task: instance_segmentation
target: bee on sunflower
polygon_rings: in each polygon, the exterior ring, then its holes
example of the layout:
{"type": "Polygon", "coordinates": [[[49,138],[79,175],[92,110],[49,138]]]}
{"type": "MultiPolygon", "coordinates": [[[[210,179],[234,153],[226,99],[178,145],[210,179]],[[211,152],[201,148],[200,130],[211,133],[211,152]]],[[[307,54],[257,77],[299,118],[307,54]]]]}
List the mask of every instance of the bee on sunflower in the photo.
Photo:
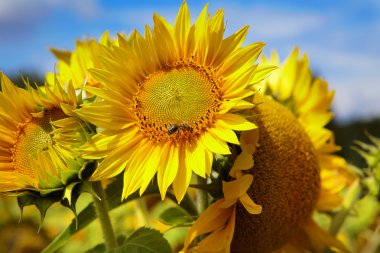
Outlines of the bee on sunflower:
{"type": "Polygon", "coordinates": [[[163,200],[170,185],[179,203],[182,200],[190,183],[193,172],[202,178],[210,175],[215,154],[227,155],[231,153],[228,143],[240,145],[235,131],[246,131],[256,128],[255,124],[246,119],[240,111],[254,107],[252,103],[244,100],[254,94],[252,84],[259,82],[274,67],[260,68],[255,63],[264,46],[261,42],[241,47],[249,27],[244,27],[227,38],[223,38],[225,29],[223,10],[219,10],[211,18],[207,12],[207,5],[202,11],[195,23],[191,25],[189,11],[185,1],[178,12],[174,27],[156,13],[153,18],[154,22],[153,30],[146,26],[144,35],[134,31],[129,42],[121,35],[118,39],[118,45],[103,51],[101,67],[89,71],[101,83],[101,87],[86,87],[87,91],[102,98],[96,102],[84,105],[75,112],[87,121],[105,130],[96,135],[82,147],[83,157],[87,159],[103,159],[90,179],[97,180],[114,177],[124,171],[123,199],[138,190],[142,194],[155,176],[163,200]]]}

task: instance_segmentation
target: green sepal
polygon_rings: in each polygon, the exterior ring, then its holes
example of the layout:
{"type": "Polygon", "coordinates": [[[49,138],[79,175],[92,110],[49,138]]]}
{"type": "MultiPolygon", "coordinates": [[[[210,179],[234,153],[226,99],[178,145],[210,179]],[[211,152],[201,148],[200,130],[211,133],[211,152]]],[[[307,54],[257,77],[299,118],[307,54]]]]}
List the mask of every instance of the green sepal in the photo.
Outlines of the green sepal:
{"type": "Polygon", "coordinates": [[[97,166],[97,162],[95,161],[90,161],[86,163],[79,169],[78,173],[79,179],[83,181],[89,179],[95,170],[97,166]]]}
{"type": "Polygon", "coordinates": [[[20,221],[22,220],[23,210],[25,206],[35,205],[38,210],[39,210],[40,214],[40,224],[38,230],[38,234],[42,226],[47,211],[50,206],[59,200],[59,197],[55,196],[51,196],[48,198],[42,197],[36,193],[32,192],[27,192],[23,195],[19,195],[17,198],[18,205],[20,209],[20,221]]]}
{"type": "Polygon", "coordinates": [[[64,171],[60,173],[61,181],[63,185],[68,185],[69,183],[70,182],[76,179],[78,174],[78,171],[76,170],[67,170],[69,171],[64,171]]]}
{"type": "Polygon", "coordinates": [[[77,174],[79,170],[81,170],[82,167],[85,166],[86,163],[84,159],[77,157],[80,156],[76,154],[74,155],[75,159],[67,159],[66,165],[70,171],[76,171],[77,174]]]}
{"type": "Polygon", "coordinates": [[[49,189],[43,189],[39,190],[40,195],[43,197],[47,196],[51,194],[56,193],[65,189],[64,188],[62,185],[62,187],[49,189]]]}
{"type": "Polygon", "coordinates": [[[17,196],[17,201],[20,211],[20,215],[19,222],[21,222],[23,213],[23,208],[26,206],[34,205],[36,196],[35,196],[32,194],[25,194],[17,196]]]}
{"type": "Polygon", "coordinates": [[[80,186],[80,182],[75,182],[70,184],[65,188],[63,196],[60,202],[61,202],[62,205],[68,208],[73,212],[76,228],[78,227],[78,220],[77,216],[76,205],[77,199],[78,199],[81,192],[78,190],[77,190],[80,186]]]}
{"type": "Polygon", "coordinates": [[[75,206],[76,199],[79,197],[79,192],[76,192],[75,189],[80,183],[81,182],[74,182],[65,187],[63,196],[61,202],[63,201],[67,202],[68,206],[72,206],[73,205],[75,206]]]}
{"type": "Polygon", "coordinates": [[[42,227],[46,214],[46,213],[50,206],[54,204],[55,202],[59,201],[59,198],[49,198],[37,197],[35,200],[35,206],[36,206],[40,213],[40,218],[41,218],[39,227],[38,232],[39,232],[42,227]]]}

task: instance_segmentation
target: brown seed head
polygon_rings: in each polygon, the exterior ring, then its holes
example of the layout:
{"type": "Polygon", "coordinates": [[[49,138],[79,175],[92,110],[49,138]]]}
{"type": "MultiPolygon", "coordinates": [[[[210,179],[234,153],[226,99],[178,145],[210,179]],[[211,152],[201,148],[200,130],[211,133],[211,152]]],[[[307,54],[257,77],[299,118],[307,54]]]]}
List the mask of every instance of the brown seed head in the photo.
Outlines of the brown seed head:
{"type": "Polygon", "coordinates": [[[318,198],[320,183],[319,168],[313,145],[303,128],[292,114],[282,105],[257,93],[254,100],[257,105],[252,112],[259,129],[259,138],[258,147],[253,156],[254,160],[254,167],[247,172],[253,174],[254,180],[248,192],[249,196],[258,204],[262,205],[263,209],[262,213],[258,215],[251,215],[239,204],[237,208],[235,233],[231,248],[233,252],[251,252],[264,253],[273,251],[287,242],[310,218],[318,198]]]}

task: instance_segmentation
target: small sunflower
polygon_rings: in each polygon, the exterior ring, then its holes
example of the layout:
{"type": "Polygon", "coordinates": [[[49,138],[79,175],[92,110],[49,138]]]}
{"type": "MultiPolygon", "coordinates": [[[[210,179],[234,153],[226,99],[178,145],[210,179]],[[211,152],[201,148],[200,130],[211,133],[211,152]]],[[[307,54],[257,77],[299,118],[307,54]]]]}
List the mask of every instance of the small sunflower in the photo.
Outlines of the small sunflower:
{"type": "Polygon", "coordinates": [[[84,106],[76,112],[85,119],[106,130],[94,136],[90,142],[83,147],[83,157],[91,159],[104,159],[93,175],[92,180],[99,180],[112,177],[125,170],[124,179],[123,199],[139,189],[142,194],[156,174],[161,197],[164,198],[169,186],[173,184],[173,190],[178,202],[182,199],[188,187],[193,172],[202,177],[210,174],[213,161],[213,154],[231,154],[227,143],[240,144],[234,131],[245,131],[257,127],[238,112],[243,109],[253,108],[253,104],[244,100],[254,94],[251,85],[261,80],[273,68],[263,68],[259,70],[254,63],[263,49],[264,43],[255,43],[241,48],[249,27],[244,27],[227,38],[223,38],[225,29],[223,10],[218,11],[211,18],[205,6],[194,25],[190,24],[190,16],[186,1],[181,7],[173,27],[159,15],[154,14],[154,26],[152,31],[147,25],[144,36],[134,30],[130,42],[119,35],[119,47],[114,47],[102,55],[103,67],[91,71],[92,75],[101,81],[102,88],[87,88],[88,91],[104,99],[104,101],[84,106]]]}
{"type": "MultiPolygon", "coordinates": [[[[297,48],[279,69],[259,85],[264,94],[255,94],[254,102],[258,105],[251,110],[258,128],[259,138],[257,148],[253,154],[254,166],[249,172],[255,179],[248,193],[255,202],[263,206],[263,213],[253,216],[249,214],[239,205],[236,212],[236,227],[231,252],[323,252],[327,248],[333,248],[345,252],[344,245],[317,225],[312,216],[313,212],[318,210],[325,211],[339,207],[341,202],[340,193],[352,180],[352,175],[347,168],[344,159],[332,154],[339,149],[335,144],[333,133],[324,127],[331,119],[333,114],[329,110],[333,97],[333,92],[328,91],[327,83],[319,78],[313,80],[306,55],[299,59],[297,48]]],[[[276,53],[270,62],[264,58],[263,63],[279,64],[278,58],[276,53]]],[[[242,135],[251,135],[249,131],[242,135]]]]}
{"type": "Polygon", "coordinates": [[[55,84],[57,81],[62,84],[67,84],[71,81],[75,89],[81,88],[86,85],[96,87],[100,85],[98,81],[91,76],[88,71],[91,68],[100,66],[100,62],[98,56],[101,50],[101,46],[110,47],[113,45],[117,45],[117,40],[111,39],[108,32],[105,32],[100,39],[99,43],[94,39],[89,39],[82,41],[77,40],[75,50],[72,52],[52,48],[51,51],[58,60],[56,67],[57,69],[57,73],[46,73],[46,82],[51,85],[55,84]]]}
{"type": "MultiPolygon", "coordinates": [[[[15,86],[5,75],[0,72],[1,85],[0,102],[0,192],[19,195],[33,192],[43,196],[53,192],[62,190],[68,185],[79,180],[80,174],[85,169],[87,162],[79,157],[79,147],[87,140],[90,131],[82,120],[75,116],[73,110],[78,107],[78,103],[74,88],[70,85],[67,92],[58,84],[52,89],[46,85],[45,92],[33,89],[28,85],[28,89],[22,89],[15,86]]],[[[70,202],[72,196],[66,196],[70,202]]]]}

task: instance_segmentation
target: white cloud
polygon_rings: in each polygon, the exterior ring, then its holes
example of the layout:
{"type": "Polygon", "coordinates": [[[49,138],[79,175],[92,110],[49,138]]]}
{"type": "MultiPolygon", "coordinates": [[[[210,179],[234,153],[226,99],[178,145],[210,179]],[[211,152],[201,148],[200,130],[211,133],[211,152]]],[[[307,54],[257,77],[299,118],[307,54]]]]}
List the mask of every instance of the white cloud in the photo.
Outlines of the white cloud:
{"type": "Polygon", "coordinates": [[[314,13],[309,13],[305,11],[294,11],[250,5],[246,6],[239,6],[231,5],[226,7],[226,19],[232,23],[235,29],[244,25],[251,24],[254,38],[258,36],[264,39],[268,40],[282,38],[290,38],[304,34],[320,28],[324,25],[324,18],[321,16],[314,13]]]}
{"type": "Polygon", "coordinates": [[[146,8],[138,7],[121,9],[113,10],[107,10],[107,13],[104,13],[106,21],[115,21],[129,28],[138,29],[142,32],[145,25],[147,24],[151,26],[153,23],[153,13],[157,13],[163,17],[171,23],[174,23],[175,18],[177,14],[178,8],[172,6],[171,8],[149,8],[151,7],[146,8]]]}
{"type": "Polygon", "coordinates": [[[95,16],[99,13],[99,8],[97,0],[83,0],[79,1],[73,0],[0,0],[0,32],[7,34],[16,34],[21,31],[27,31],[39,24],[48,17],[51,13],[60,8],[72,11],[83,18],[91,18],[95,16]]]}
{"type": "Polygon", "coordinates": [[[52,10],[56,8],[66,8],[71,9],[82,15],[91,16],[99,10],[98,4],[96,0],[83,0],[79,1],[71,0],[32,0],[34,1],[26,0],[0,0],[0,20],[21,19],[30,16],[37,16],[38,14],[47,10],[52,10]]]}

